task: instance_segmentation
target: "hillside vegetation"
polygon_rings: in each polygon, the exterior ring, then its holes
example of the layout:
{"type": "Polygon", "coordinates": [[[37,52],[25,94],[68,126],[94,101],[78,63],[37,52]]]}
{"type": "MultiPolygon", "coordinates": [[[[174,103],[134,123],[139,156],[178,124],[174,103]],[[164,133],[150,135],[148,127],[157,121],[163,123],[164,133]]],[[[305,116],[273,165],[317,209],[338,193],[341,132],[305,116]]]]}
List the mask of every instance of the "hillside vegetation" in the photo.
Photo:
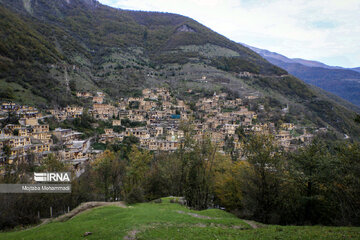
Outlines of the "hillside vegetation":
{"type": "MultiPolygon", "coordinates": [[[[0,208],[0,229],[10,229],[20,225],[38,224],[39,215],[43,218],[49,216],[49,208],[52,207],[54,216],[60,215],[69,207],[74,208],[83,202],[124,200],[129,203],[140,203],[153,200],[165,196],[183,196],[186,200],[186,205],[193,209],[204,210],[214,206],[222,206],[239,217],[253,220],[267,224],[302,225],[359,226],[360,204],[360,164],[358,160],[360,155],[360,143],[351,144],[347,141],[326,143],[320,139],[316,139],[306,147],[294,152],[285,152],[275,144],[271,136],[261,135],[248,135],[240,128],[235,132],[241,140],[242,150],[234,149],[227,140],[224,150],[227,154],[218,153],[218,147],[211,143],[210,137],[204,137],[200,143],[194,140],[195,133],[189,125],[184,126],[184,145],[175,151],[158,153],[138,148],[135,144],[140,143],[136,137],[125,137],[123,141],[105,145],[107,150],[85,167],[85,172],[79,177],[72,180],[72,194],[2,194],[0,208]]],[[[13,173],[2,176],[1,181],[7,183],[23,183],[27,179],[21,177],[32,171],[39,172],[49,171],[66,172],[71,171],[71,167],[53,155],[48,155],[39,166],[29,161],[16,167],[10,165],[7,171],[13,173]]],[[[27,182],[32,182],[32,177],[27,182]]]]}
{"type": "Polygon", "coordinates": [[[254,92],[263,97],[275,99],[279,108],[289,105],[295,118],[302,119],[317,126],[328,128],[342,134],[346,134],[355,138],[360,135],[360,127],[354,124],[355,113],[347,107],[310,87],[294,77],[287,75],[286,71],[273,65],[251,50],[220,35],[190,18],[175,14],[151,12],[131,11],[116,9],[103,5],[94,0],[56,0],[52,1],[40,0],[18,0],[10,1],[0,0],[1,36],[0,49],[0,86],[0,100],[8,100],[45,107],[56,106],[64,106],[78,103],[75,95],[75,91],[103,91],[114,99],[138,94],[140,90],[146,87],[170,87],[179,98],[186,98],[188,89],[211,94],[215,91],[227,89],[241,95],[248,95],[254,92]],[[207,77],[205,82],[200,79],[207,77]]]}
{"type": "Polygon", "coordinates": [[[24,230],[5,233],[0,233],[0,239],[4,239],[8,240],[15,239],[82,239],[85,232],[93,233],[85,238],[87,239],[260,239],[334,239],[358,239],[360,236],[360,228],[350,227],[324,227],[318,226],[306,227],[264,225],[252,222],[250,226],[247,222],[237,218],[233,215],[222,210],[212,209],[200,211],[196,211],[190,210],[176,203],[170,203],[170,198],[165,198],[162,203],[147,203],[132,205],[127,208],[121,208],[114,206],[108,206],[86,211],[65,222],[53,222],[37,227],[24,230]],[[252,227],[259,227],[255,229],[252,227]]]}

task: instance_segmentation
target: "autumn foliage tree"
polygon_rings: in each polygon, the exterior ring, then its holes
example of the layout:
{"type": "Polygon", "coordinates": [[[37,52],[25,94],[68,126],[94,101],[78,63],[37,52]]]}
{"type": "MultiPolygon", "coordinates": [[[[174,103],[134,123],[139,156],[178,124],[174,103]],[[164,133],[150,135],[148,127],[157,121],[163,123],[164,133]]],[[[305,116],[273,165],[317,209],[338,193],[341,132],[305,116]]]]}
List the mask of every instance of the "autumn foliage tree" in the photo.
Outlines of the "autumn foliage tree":
{"type": "Polygon", "coordinates": [[[152,156],[149,151],[145,150],[141,150],[135,145],[133,145],[130,152],[129,157],[129,163],[126,169],[126,183],[124,189],[126,198],[131,202],[140,202],[144,200],[144,188],[145,182],[149,173],[150,168],[149,166],[151,159],[152,161],[152,156]]]}
{"type": "Polygon", "coordinates": [[[107,150],[103,153],[101,157],[97,158],[93,163],[94,170],[96,174],[96,178],[98,179],[97,183],[102,187],[104,196],[104,200],[107,201],[109,200],[109,189],[111,181],[112,176],[113,178],[112,172],[117,169],[112,167],[116,164],[116,157],[114,153],[107,150]]]}

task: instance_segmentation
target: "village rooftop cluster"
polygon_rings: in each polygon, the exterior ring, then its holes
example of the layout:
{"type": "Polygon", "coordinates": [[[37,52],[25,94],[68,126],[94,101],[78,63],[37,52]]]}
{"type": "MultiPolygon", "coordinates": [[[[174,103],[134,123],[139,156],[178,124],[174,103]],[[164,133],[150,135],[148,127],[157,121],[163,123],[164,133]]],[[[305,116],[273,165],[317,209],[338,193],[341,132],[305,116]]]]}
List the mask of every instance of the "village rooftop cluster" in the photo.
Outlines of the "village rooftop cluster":
{"type": "MultiPolygon", "coordinates": [[[[155,89],[143,89],[141,97],[135,97],[123,98],[118,101],[107,101],[104,93],[77,92],[77,98],[90,100],[91,106],[86,110],[81,106],[70,106],[59,109],[50,109],[42,112],[33,107],[19,105],[12,102],[2,102],[1,107],[0,118],[4,121],[14,115],[19,119],[17,123],[8,124],[0,130],[0,160],[2,164],[11,164],[14,160],[23,161],[30,159],[36,162],[50,154],[54,154],[62,161],[72,164],[79,175],[83,170],[83,164],[95,158],[103,151],[94,149],[92,146],[95,142],[104,144],[117,142],[121,142],[125,137],[134,136],[139,139],[140,147],[153,151],[175,151],[179,146],[184,138],[184,133],[181,129],[180,124],[192,124],[195,138],[200,139],[206,134],[210,136],[213,143],[217,145],[220,152],[224,152],[225,144],[230,141],[234,149],[241,149],[241,142],[236,130],[240,128],[247,134],[256,132],[266,134],[273,134],[277,142],[286,150],[294,149],[298,144],[309,142],[314,136],[305,132],[301,134],[294,134],[294,130],[299,127],[292,123],[284,123],[276,129],[274,123],[270,122],[261,124],[256,121],[258,113],[249,109],[243,102],[259,98],[254,95],[229,100],[226,93],[215,94],[211,97],[202,98],[192,105],[186,101],[175,98],[167,88],[157,88],[155,89]],[[109,127],[105,128],[102,134],[85,138],[83,133],[70,129],[57,128],[50,130],[47,119],[55,119],[60,122],[81,117],[85,112],[97,121],[106,121],[109,127]]],[[[260,105],[257,109],[264,112],[264,107],[260,105]]],[[[92,127],[95,128],[99,125],[95,122],[92,127]]]]}

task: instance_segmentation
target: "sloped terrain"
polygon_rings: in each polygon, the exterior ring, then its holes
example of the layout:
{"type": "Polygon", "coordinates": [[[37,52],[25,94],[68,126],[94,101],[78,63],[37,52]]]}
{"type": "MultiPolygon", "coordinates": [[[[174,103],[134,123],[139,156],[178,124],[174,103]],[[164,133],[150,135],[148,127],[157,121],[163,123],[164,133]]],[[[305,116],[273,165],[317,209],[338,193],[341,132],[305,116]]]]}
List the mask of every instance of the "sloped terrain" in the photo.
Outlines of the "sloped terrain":
{"type": "Polygon", "coordinates": [[[281,61],[275,60],[268,60],[276,65],[285,69],[295,76],[303,80],[308,83],[319,87],[325,90],[333,93],[349,101],[358,106],[360,106],[360,73],[351,70],[341,69],[330,69],[318,67],[308,67],[301,64],[295,63],[285,63],[281,61]]]}
{"type": "Polygon", "coordinates": [[[0,233],[0,239],[76,239],[83,239],[85,233],[92,233],[84,239],[260,239],[355,239],[360,238],[360,228],[350,227],[324,227],[318,226],[308,227],[280,226],[264,225],[253,222],[249,225],[247,222],[237,218],[233,215],[222,210],[212,209],[201,211],[196,211],[190,210],[176,203],[170,203],[169,198],[165,198],[162,203],[146,203],[133,205],[126,208],[121,208],[114,206],[109,206],[101,207],[86,211],[64,222],[53,222],[34,228],[26,230],[4,233],[0,233]]]}
{"type": "Polygon", "coordinates": [[[248,95],[254,93],[263,97],[276,100],[278,109],[289,105],[295,118],[322,127],[328,127],[342,134],[347,134],[354,137],[359,136],[360,128],[354,123],[355,113],[343,105],[303,83],[280,68],[273,65],[251,50],[222,36],[189,18],[175,14],[137,11],[128,11],[107,7],[94,0],[17,0],[11,1],[0,0],[1,36],[0,47],[0,86],[0,100],[8,100],[45,107],[62,106],[81,103],[75,96],[76,91],[93,91],[102,90],[113,99],[120,97],[138,95],[143,87],[169,87],[179,98],[188,98],[187,89],[200,93],[197,97],[217,91],[230,91],[239,95],[248,95]],[[206,81],[201,80],[206,76],[206,81]]]}

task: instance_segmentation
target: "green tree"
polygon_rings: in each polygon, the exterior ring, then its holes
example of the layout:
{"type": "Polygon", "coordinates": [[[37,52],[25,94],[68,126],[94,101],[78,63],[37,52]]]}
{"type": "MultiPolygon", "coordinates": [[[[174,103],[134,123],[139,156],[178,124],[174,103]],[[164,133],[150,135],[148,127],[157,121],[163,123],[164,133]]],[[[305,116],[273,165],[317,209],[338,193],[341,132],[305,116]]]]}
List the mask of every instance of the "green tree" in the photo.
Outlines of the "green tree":
{"type": "Polygon", "coordinates": [[[1,88],[0,91],[0,99],[3,99],[10,100],[15,98],[15,95],[13,89],[10,87],[4,87],[6,88],[1,88]]]}
{"type": "Polygon", "coordinates": [[[185,149],[185,152],[183,156],[183,160],[185,164],[185,174],[184,195],[186,199],[188,206],[197,209],[204,209],[208,208],[210,203],[212,202],[213,184],[216,167],[216,153],[217,149],[216,146],[211,143],[211,139],[207,136],[204,136],[202,140],[194,144],[193,148],[185,149]]]}
{"type": "Polygon", "coordinates": [[[357,114],[354,121],[359,124],[360,124],[360,115],[358,114],[357,114]]]}
{"type": "Polygon", "coordinates": [[[243,170],[243,177],[240,183],[243,193],[243,204],[245,209],[249,212],[250,216],[259,221],[266,223],[274,221],[274,219],[278,218],[276,211],[279,202],[280,186],[283,169],[283,156],[278,147],[274,142],[273,137],[269,135],[254,134],[250,136],[248,141],[244,142],[243,153],[245,158],[248,163],[243,170]]]}
{"type": "Polygon", "coordinates": [[[69,81],[69,87],[72,92],[76,91],[76,81],[72,79],[72,80],[69,81]]]}
{"type": "Polygon", "coordinates": [[[93,166],[98,179],[97,183],[102,186],[105,201],[109,201],[109,189],[111,181],[112,172],[113,168],[112,168],[116,158],[114,153],[109,151],[110,150],[106,150],[102,155],[102,156],[98,158],[93,162],[93,166]]]}
{"type": "Polygon", "coordinates": [[[179,187],[181,183],[181,162],[175,153],[160,152],[154,156],[154,160],[152,161],[146,183],[146,187],[145,191],[147,199],[156,199],[165,196],[179,196],[179,187]]]}
{"type": "Polygon", "coordinates": [[[67,171],[71,168],[62,161],[57,158],[55,154],[49,154],[47,157],[41,160],[40,165],[36,170],[39,171],[58,172],[62,172],[67,171]]]}
{"type": "Polygon", "coordinates": [[[337,221],[336,224],[347,225],[360,225],[360,156],[360,143],[356,143],[348,144],[341,144],[338,149],[337,156],[338,160],[337,165],[333,170],[335,170],[336,174],[334,178],[329,182],[333,183],[332,193],[334,198],[333,198],[336,203],[336,208],[338,211],[337,221]]]}
{"type": "Polygon", "coordinates": [[[299,211],[304,213],[298,217],[305,223],[315,224],[320,222],[325,219],[329,219],[332,214],[327,207],[332,205],[327,200],[327,195],[331,185],[330,182],[334,180],[334,170],[336,167],[336,161],[330,154],[326,145],[319,140],[315,139],[309,146],[302,148],[290,158],[290,174],[294,180],[296,188],[299,192],[301,204],[299,211]]]}
{"type": "MultiPolygon", "coordinates": [[[[129,158],[129,163],[126,169],[127,175],[126,177],[125,196],[129,197],[135,190],[137,194],[142,194],[144,185],[150,169],[149,165],[152,158],[152,156],[149,151],[145,150],[139,150],[137,146],[133,145],[130,152],[128,156],[129,158]]],[[[140,200],[143,197],[139,197],[140,200]]]]}

